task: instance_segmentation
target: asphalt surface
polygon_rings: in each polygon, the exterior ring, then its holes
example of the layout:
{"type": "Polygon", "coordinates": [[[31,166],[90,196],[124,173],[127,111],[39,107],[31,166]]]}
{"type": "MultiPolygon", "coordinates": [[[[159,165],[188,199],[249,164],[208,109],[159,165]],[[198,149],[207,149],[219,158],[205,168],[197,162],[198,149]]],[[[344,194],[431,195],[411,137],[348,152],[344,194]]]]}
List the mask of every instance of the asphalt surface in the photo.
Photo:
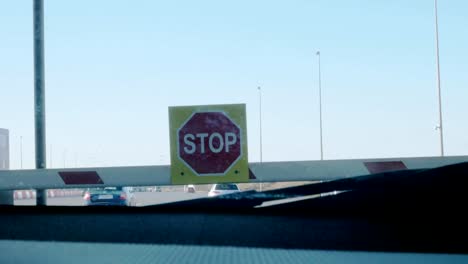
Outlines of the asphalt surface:
{"type": "MultiPolygon", "coordinates": [[[[194,199],[198,198],[207,197],[207,192],[188,193],[182,192],[136,192],[135,195],[137,206],[143,206],[173,202],[194,199]]],[[[76,197],[62,197],[48,198],[47,203],[51,206],[84,206],[85,204],[81,196],[76,197]]],[[[24,199],[22,200],[15,200],[15,205],[35,205],[35,199],[24,199]]]]}

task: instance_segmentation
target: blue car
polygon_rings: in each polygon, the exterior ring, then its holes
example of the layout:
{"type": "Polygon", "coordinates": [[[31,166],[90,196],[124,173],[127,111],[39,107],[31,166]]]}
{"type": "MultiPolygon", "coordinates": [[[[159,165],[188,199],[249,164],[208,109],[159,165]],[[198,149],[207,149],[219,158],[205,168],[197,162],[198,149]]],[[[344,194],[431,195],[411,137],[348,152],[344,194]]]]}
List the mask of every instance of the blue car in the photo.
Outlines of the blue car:
{"type": "Polygon", "coordinates": [[[84,194],[83,198],[87,206],[135,206],[136,204],[133,192],[131,187],[106,187],[102,188],[91,188],[87,190],[84,194]]]}

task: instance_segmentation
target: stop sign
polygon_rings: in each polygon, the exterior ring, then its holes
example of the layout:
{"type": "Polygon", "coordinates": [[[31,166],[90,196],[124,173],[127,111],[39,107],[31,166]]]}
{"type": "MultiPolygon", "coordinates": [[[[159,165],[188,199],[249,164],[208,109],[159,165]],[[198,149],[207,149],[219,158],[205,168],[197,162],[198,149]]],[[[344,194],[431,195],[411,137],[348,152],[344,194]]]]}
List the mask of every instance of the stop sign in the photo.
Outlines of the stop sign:
{"type": "Polygon", "coordinates": [[[238,125],[223,112],[218,111],[212,112],[195,112],[185,121],[177,131],[177,154],[180,160],[182,161],[198,175],[204,175],[223,174],[233,166],[242,155],[242,145],[241,130],[238,125]]]}

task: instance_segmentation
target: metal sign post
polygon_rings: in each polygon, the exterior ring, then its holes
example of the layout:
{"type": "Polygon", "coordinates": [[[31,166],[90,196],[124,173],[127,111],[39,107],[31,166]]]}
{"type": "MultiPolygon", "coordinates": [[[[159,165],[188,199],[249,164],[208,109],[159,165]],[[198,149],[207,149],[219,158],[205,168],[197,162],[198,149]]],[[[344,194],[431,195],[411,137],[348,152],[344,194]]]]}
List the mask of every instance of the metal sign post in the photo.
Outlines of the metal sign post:
{"type": "MultiPolygon", "coordinates": [[[[45,128],[45,90],[44,86],[45,82],[44,77],[44,23],[43,15],[44,13],[43,6],[43,0],[33,0],[33,17],[34,51],[34,105],[35,127],[35,157],[36,155],[35,163],[36,169],[43,169],[46,167],[45,128]]],[[[36,204],[39,206],[46,205],[47,199],[46,191],[37,189],[36,204]]]]}

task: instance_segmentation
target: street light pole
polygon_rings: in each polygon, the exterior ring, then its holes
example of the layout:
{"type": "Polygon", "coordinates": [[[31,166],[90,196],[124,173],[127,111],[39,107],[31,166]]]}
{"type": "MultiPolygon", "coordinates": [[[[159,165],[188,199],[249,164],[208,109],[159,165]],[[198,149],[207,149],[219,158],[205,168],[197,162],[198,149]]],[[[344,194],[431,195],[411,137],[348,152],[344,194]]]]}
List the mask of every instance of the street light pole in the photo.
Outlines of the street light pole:
{"type": "Polygon", "coordinates": [[[20,136],[20,168],[23,169],[23,161],[22,146],[22,136],[20,136]]]}
{"type": "Polygon", "coordinates": [[[260,130],[259,134],[260,144],[260,162],[263,162],[262,155],[262,93],[260,85],[258,88],[259,94],[259,126],[260,130]]]}
{"type": "Polygon", "coordinates": [[[66,163],[67,149],[65,148],[63,152],[62,158],[63,160],[63,168],[66,168],[66,163]]]}
{"type": "Polygon", "coordinates": [[[322,127],[322,103],[321,84],[321,62],[320,51],[317,51],[316,54],[318,58],[318,72],[319,90],[319,113],[320,131],[320,159],[323,160],[323,146],[322,127]]]}
{"type": "Polygon", "coordinates": [[[435,18],[435,27],[436,49],[436,56],[437,78],[438,97],[439,113],[439,123],[438,127],[440,134],[440,148],[441,156],[444,156],[443,132],[442,117],[442,107],[441,94],[440,79],[440,75],[439,54],[439,44],[438,27],[438,23],[437,4],[437,0],[434,0],[435,18]]]}
{"type": "Polygon", "coordinates": [[[49,164],[49,168],[52,168],[53,167],[52,152],[52,144],[50,144],[49,151],[50,155],[49,153],[49,161],[50,159],[49,164]]]}
{"type": "MultiPolygon", "coordinates": [[[[45,121],[45,95],[44,62],[44,7],[43,0],[33,0],[33,27],[34,59],[34,103],[35,125],[35,155],[36,159],[35,161],[36,169],[42,169],[46,168],[46,152],[45,121]]],[[[36,205],[41,206],[46,205],[47,201],[46,190],[37,190],[36,201],[36,205]]]]}
{"type": "MultiPolygon", "coordinates": [[[[260,86],[258,86],[259,96],[259,124],[260,132],[259,130],[260,148],[260,163],[264,162],[263,161],[262,152],[263,152],[262,145],[262,91],[260,86]]],[[[260,181],[260,191],[262,191],[262,184],[260,181]]]]}

